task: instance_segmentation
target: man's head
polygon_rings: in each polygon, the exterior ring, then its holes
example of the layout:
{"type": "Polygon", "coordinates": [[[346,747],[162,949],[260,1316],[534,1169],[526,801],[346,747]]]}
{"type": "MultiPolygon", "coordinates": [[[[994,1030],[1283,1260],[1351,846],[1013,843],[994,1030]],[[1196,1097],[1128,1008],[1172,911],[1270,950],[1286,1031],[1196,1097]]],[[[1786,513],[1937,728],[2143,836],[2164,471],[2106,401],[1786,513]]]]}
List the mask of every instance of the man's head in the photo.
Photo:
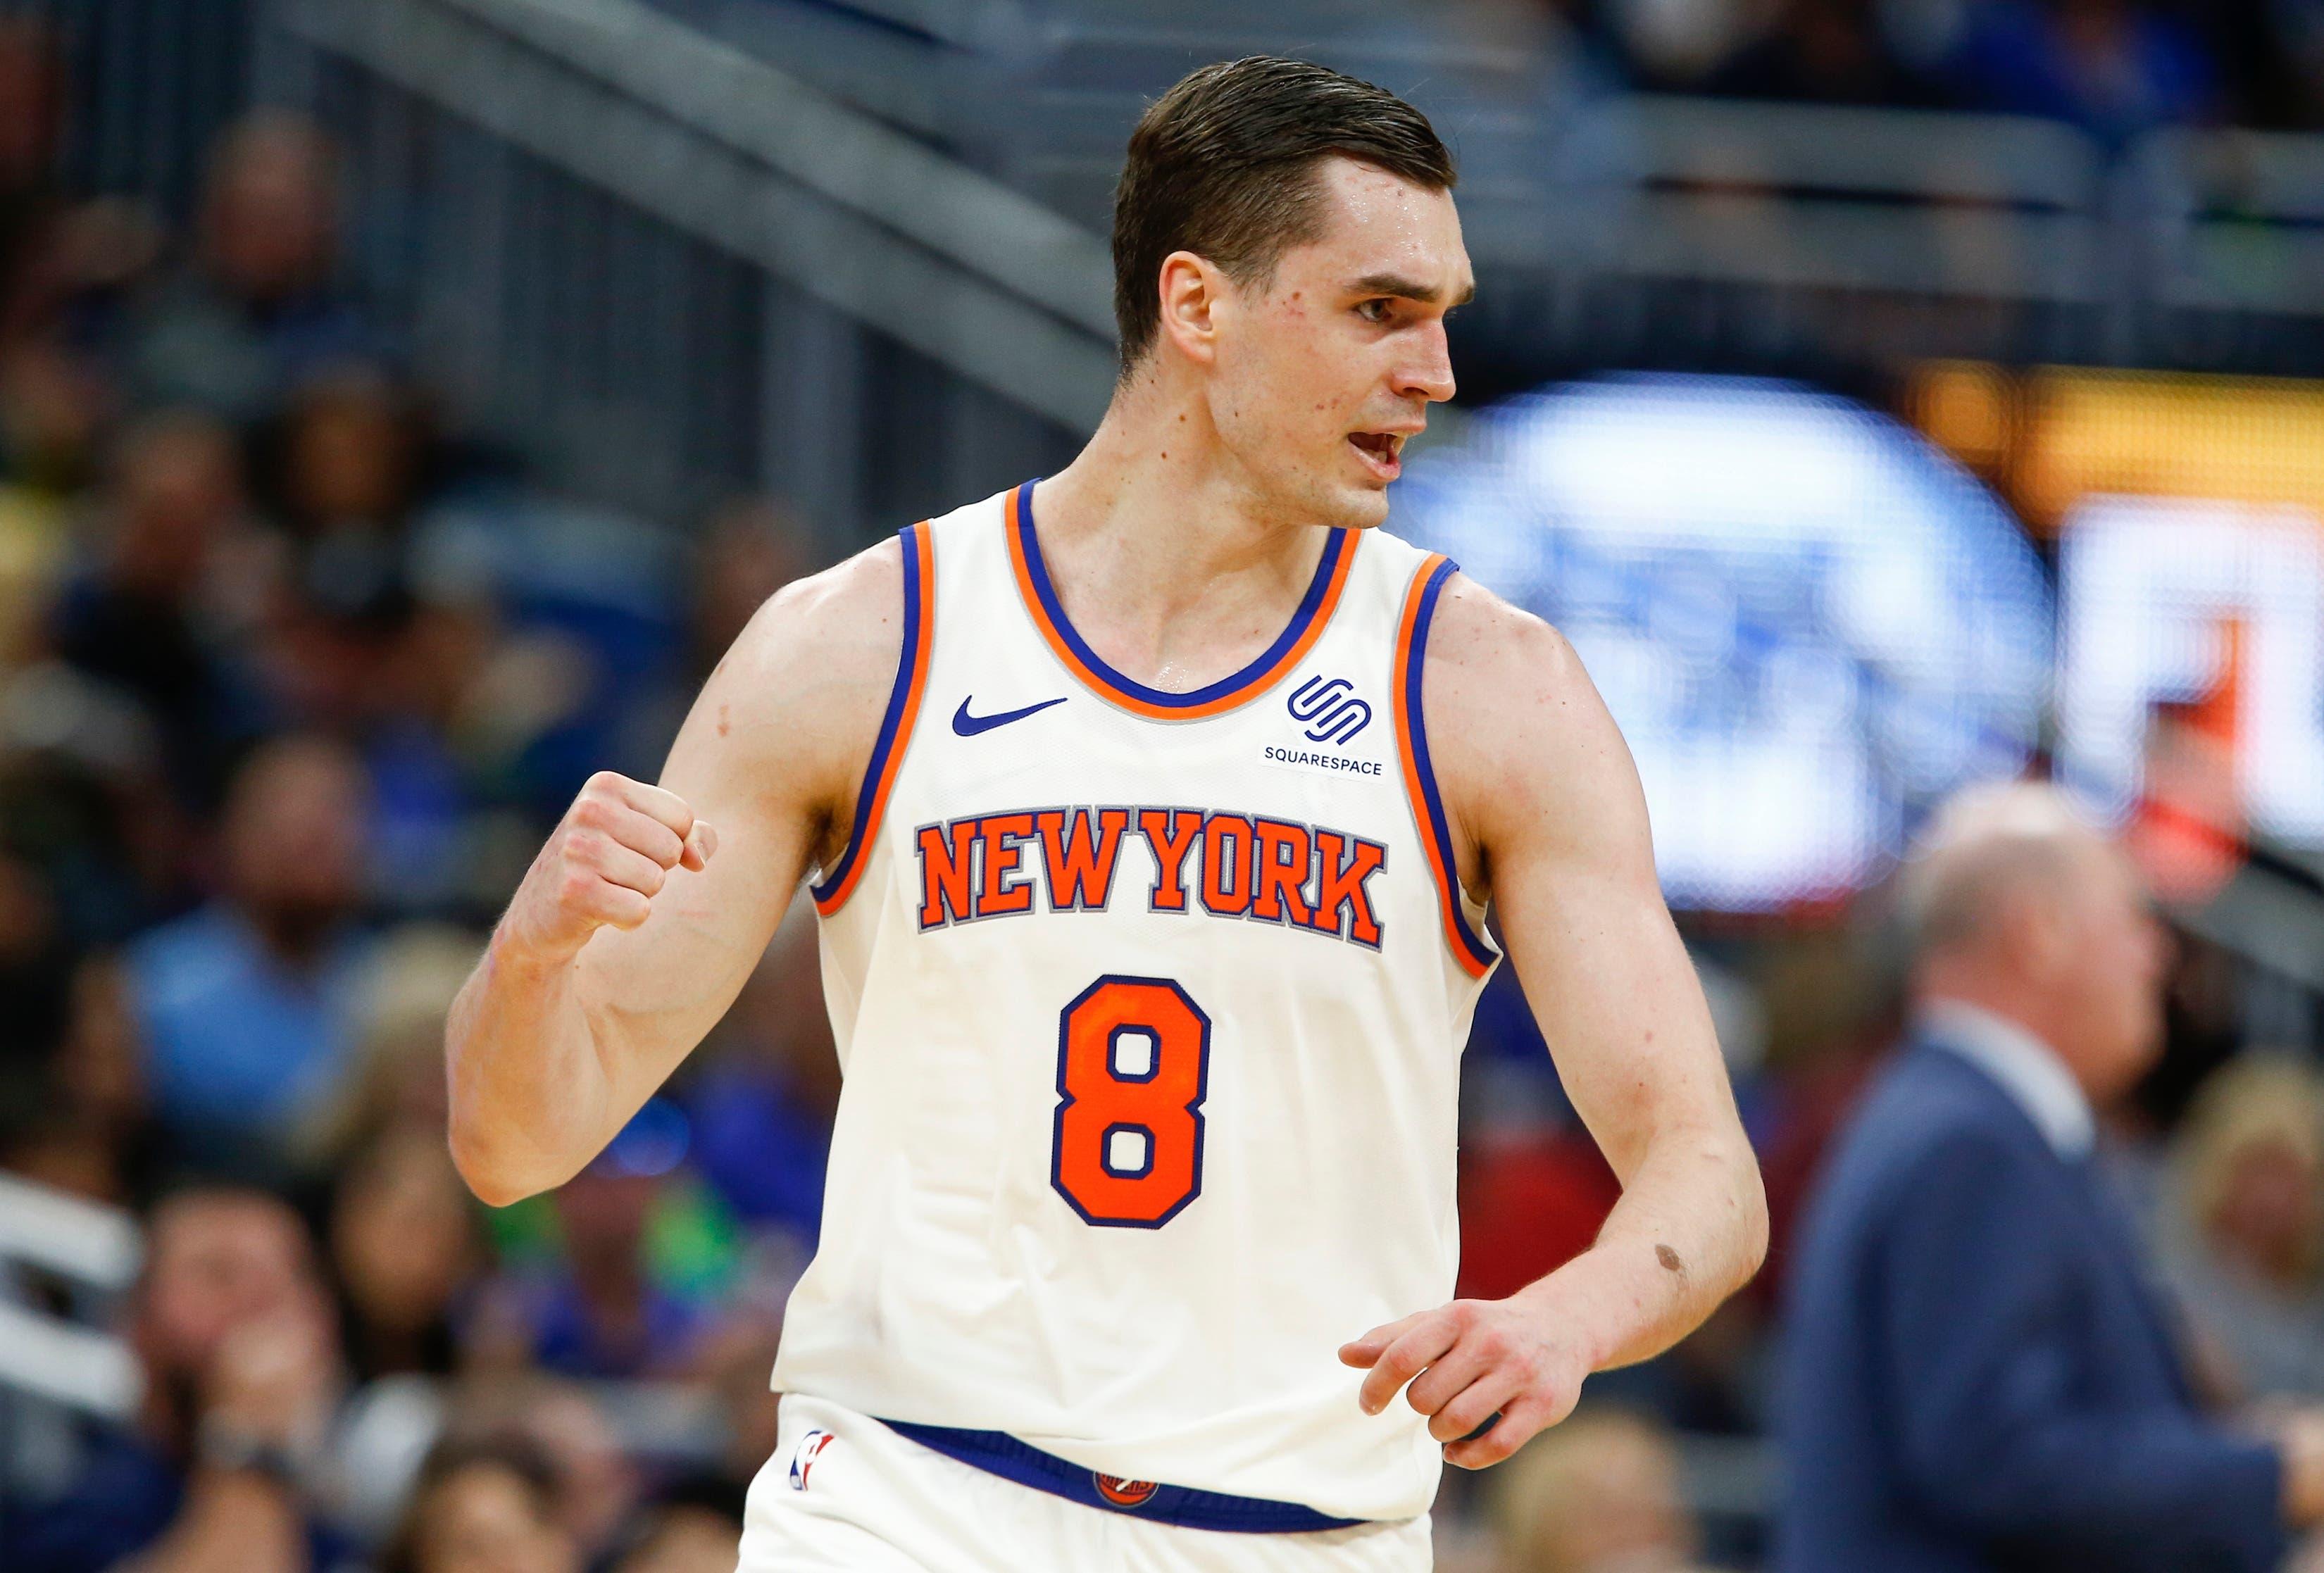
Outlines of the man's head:
{"type": "Polygon", "coordinates": [[[321,130],[304,117],[279,111],[261,111],[238,123],[222,136],[208,168],[202,219],[205,244],[214,274],[231,292],[254,304],[271,305],[321,284],[332,265],[337,219],[333,152],[321,130]]]}
{"type": "Polygon", "coordinates": [[[1384,90],[1311,63],[1261,57],[1204,68],[1187,77],[1147,112],[1131,135],[1114,212],[1115,305],[1125,384],[1153,377],[1181,384],[1204,402],[1221,445],[1259,500],[1294,516],[1358,527],[1380,521],[1403,441],[1425,425],[1426,404],[1453,392],[1443,317],[1473,291],[1473,279],[1450,192],[1457,179],[1450,154],[1420,112],[1384,90]]]}
{"type": "Polygon", "coordinates": [[[1958,998],[2015,1020],[2049,1044],[2095,1100],[2124,1093],[2147,1070],[2162,1044],[2161,985],[2165,956],[2163,936],[2130,860],[2071,810],[2062,793],[2044,784],[2019,783],[1969,789],[1941,809],[1906,874],[1902,897],[1914,939],[1915,986],[1923,996],[1958,998]]]}
{"type": "Polygon", "coordinates": [[[359,759],[341,744],[323,737],[291,735],[263,743],[242,767],[229,788],[222,823],[229,893],[277,950],[297,956],[306,953],[358,906],[362,897],[364,835],[369,806],[368,784],[359,759]]]}
{"type": "Polygon", "coordinates": [[[178,1193],[161,1204],[152,1222],[147,1253],[134,1301],[134,1341],[152,1375],[163,1381],[198,1376],[208,1367],[223,1341],[242,1326],[283,1319],[308,1310],[321,1292],[305,1227],[285,1203],[262,1191],[207,1187],[178,1193]]]}
{"type": "Polygon", "coordinates": [[[231,433],[209,416],[189,410],[150,415],[129,428],[121,439],[115,459],[118,530],[112,554],[111,575],[124,587],[157,600],[181,601],[194,594],[215,547],[243,504],[241,461],[231,433]]]}

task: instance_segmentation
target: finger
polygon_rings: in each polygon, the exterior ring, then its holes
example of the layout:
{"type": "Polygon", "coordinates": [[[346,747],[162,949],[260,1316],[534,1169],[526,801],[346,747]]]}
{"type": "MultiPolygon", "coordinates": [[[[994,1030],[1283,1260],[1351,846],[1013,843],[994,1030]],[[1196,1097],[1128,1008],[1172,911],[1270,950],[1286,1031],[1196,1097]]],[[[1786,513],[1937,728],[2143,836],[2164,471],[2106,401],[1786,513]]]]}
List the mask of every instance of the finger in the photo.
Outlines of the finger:
{"type": "Polygon", "coordinates": [[[676,836],[684,837],[692,830],[696,819],[691,807],[676,794],[659,786],[616,776],[613,778],[619,783],[618,795],[630,806],[667,826],[676,836]]]}
{"type": "Polygon", "coordinates": [[[1433,1412],[1428,1429],[1434,1440],[1446,1444],[1457,1443],[1480,1431],[1524,1391],[1525,1385],[1521,1374],[1504,1366],[1487,1370],[1475,1380],[1433,1412]]]}
{"type": "Polygon", "coordinates": [[[1420,1414],[1434,1415],[1472,1383],[1489,1374],[1495,1363],[1495,1351],[1479,1338],[1471,1337],[1460,1341],[1412,1381],[1406,1394],[1407,1402],[1420,1414]]]}
{"type": "Polygon", "coordinates": [[[1480,1469],[1506,1459],[1545,1427],[1550,1412],[1537,1398],[1518,1398],[1503,1409],[1500,1420],[1481,1436],[1455,1441],[1443,1447],[1445,1460],[1463,1468],[1480,1469]]]}
{"type": "Polygon", "coordinates": [[[600,879],[589,908],[589,915],[604,925],[625,931],[633,931],[641,926],[650,915],[650,903],[645,894],[632,888],[600,879]]]}
{"type": "Polygon", "coordinates": [[[648,897],[658,895],[668,882],[668,867],[657,860],[625,846],[609,842],[589,860],[603,878],[612,885],[626,888],[648,897]]]}
{"type": "Polygon", "coordinates": [[[636,812],[618,811],[607,832],[612,841],[647,858],[665,871],[683,861],[687,843],[681,836],[659,821],[636,812]]]}
{"type": "Polygon", "coordinates": [[[680,861],[689,870],[701,872],[718,846],[715,829],[708,822],[697,819],[691,832],[686,836],[682,848],[680,861]]]}
{"type": "Polygon", "coordinates": [[[1444,1354],[1455,1342],[1458,1330],[1446,1320],[1432,1316],[1399,1337],[1383,1352],[1364,1380],[1359,1394],[1360,1403],[1368,1413],[1379,1414],[1404,1384],[1444,1354]]]}
{"type": "Polygon", "coordinates": [[[1353,1366],[1367,1367],[1374,1364],[1384,1350],[1406,1331],[1433,1311],[1416,1313],[1374,1329],[1361,1337],[1340,1347],[1339,1357],[1342,1362],[1353,1366]]]}

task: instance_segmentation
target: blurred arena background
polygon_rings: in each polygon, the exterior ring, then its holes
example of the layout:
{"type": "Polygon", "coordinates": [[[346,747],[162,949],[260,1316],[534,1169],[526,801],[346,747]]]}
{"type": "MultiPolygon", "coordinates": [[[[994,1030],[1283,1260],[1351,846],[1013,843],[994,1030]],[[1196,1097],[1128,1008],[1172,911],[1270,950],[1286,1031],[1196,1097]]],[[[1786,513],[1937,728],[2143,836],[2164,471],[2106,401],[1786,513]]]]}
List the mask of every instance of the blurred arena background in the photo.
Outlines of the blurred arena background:
{"type": "MultiPolygon", "coordinates": [[[[731,1018],[603,1159],[560,1193],[489,1214],[466,1197],[442,1145],[441,1016],[503,897],[589,769],[651,777],[692,690],[762,596],[914,518],[1062,465],[1104,407],[1112,369],[1105,230],[1120,144],[1142,105],[1194,64],[1258,51],[1314,57],[1411,97],[1454,144],[1480,297],[1453,325],[1462,399],[1437,417],[1390,521],[1566,629],[1621,719],[1646,777],[1667,888],[1700,964],[1771,1189],[1776,1243],[1762,1282],[1667,1357],[1593,1381],[1582,1414],[1489,1476],[1447,1477],[1438,1541],[1452,1573],[1757,1567],[1779,1459],[1761,1439],[1785,1235],[1829,1134],[1899,1021],[1885,878],[1929,805],[1970,779],[2052,774],[2130,839],[2178,936],[2164,1060],[2114,1125],[2151,1234],[2223,1398],[2324,1397],[2324,0],[0,0],[0,1536],[9,1568],[101,1568],[171,1523],[184,1440],[216,1409],[296,1441],[310,1534],[269,1568],[727,1570],[741,1488],[772,1439],[765,1379],[787,1287],[814,1246],[835,1072],[807,925],[788,925],[731,1018]]],[[[1468,1049],[1463,1292],[1502,1294],[1586,1245],[1613,1191],[1504,970],[1468,1049]]]]}

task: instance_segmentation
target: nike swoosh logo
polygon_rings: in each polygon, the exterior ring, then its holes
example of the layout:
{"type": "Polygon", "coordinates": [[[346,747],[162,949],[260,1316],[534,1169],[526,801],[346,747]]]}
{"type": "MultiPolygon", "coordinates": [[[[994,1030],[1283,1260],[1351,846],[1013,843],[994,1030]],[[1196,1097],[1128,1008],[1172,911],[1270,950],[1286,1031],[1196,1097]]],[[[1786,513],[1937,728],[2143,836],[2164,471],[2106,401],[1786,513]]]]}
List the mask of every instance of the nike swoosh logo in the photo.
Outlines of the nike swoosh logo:
{"type": "Polygon", "coordinates": [[[1065,702],[1068,696],[1064,695],[1014,710],[982,716],[972,716],[968,706],[972,696],[964,697],[951,722],[956,734],[964,737],[973,736],[1010,723],[1065,702]]]}

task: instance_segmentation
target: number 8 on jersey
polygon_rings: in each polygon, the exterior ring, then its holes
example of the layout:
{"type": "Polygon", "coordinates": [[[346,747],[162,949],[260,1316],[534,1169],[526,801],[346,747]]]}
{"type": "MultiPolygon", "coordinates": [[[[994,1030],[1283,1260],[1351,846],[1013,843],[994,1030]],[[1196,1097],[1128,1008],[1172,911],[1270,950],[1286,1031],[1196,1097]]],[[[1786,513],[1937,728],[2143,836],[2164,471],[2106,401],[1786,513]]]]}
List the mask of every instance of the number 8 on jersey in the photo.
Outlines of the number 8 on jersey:
{"type": "Polygon", "coordinates": [[[1106,975],[1076,998],[1061,1011],[1056,1105],[1053,1140],[1052,1184],[1087,1223],[1105,1227],[1160,1228],[1200,1191],[1204,1120],[1200,1108],[1206,1093],[1211,1022],[1175,980],[1106,975]]]}

